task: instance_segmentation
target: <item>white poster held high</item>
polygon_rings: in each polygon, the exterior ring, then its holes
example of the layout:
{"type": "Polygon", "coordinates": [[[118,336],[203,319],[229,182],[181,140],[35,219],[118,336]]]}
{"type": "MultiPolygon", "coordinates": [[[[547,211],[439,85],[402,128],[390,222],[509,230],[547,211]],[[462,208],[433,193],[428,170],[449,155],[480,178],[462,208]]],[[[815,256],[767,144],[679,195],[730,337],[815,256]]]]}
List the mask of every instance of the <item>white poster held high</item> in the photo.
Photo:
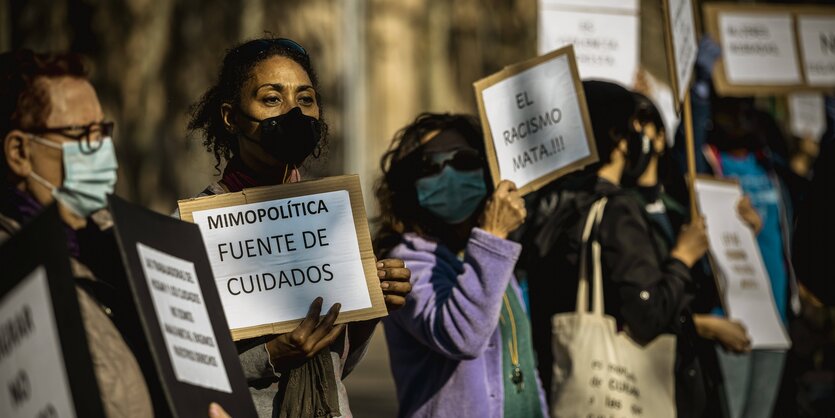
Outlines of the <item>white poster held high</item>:
{"type": "Polygon", "coordinates": [[[801,78],[795,45],[793,23],[791,14],[787,13],[782,14],[746,12],[732,13],[721,13],[718,18],[724,67],[728,82],[733,84],[768,85],[793,85],[801,83],[801,78]]]}
{"type": "Polygon", "coordinates": [[[807,83],[813,86],[835,86],[835,15],[797,15],[797,27],[801,49],[803,53],[803,62],[807,83]]]}
{"type": "Polygon", "coordinates": [[[640,29],[639,12],[640,6],[638,0],[539,0],[538,19],[538,53],[543,54],[568,45],[574,46],[579,74],[582,79],[597,79],[613,81],[630,88],[634,85],[640,54],[640,29]]]}
{"type": "Polygon", "coordinates": [[[684,100],[690,85],[698,50],[697,37],[692,0],[665,0],[665,9],[669,35],[668,44],[668,54],[672,57],[667,59],[671,65],[671,71],[673,75],[674,84],[679,102],[684,100]]]}
{"type": "Polygon", "coordinates": [[[493,181],[497,184],[504,179],[513,181],[523,195],[531,192],[565,174],[597,161],[597,154],[582,85],[579,79],[573,49],[569,46],[539,57],[508,67],[497,73],[474,83],[478,105],[485,136],[485,147],[493,181]]]}
{"type": "Polygon", "coordinates": [[[819,142],[823,134],[826,130],[826,120],[824,95],[817,93],[796,93],[788,96],[788,102],[791,133],[797,137],[819,142]]]}
{"type": "Polygon", "coordinates": [[[742,191],[738,183],[732,181],[698,178],[694,183],[701,214],[705,215],[710,251],[715,268],[722,279],[718,289],[724,302],[725,311],[729,318],[740,321],[745,327],[751,339],[753,349],[789,349],[790,342],[777,310],[769,278],[754,233],[737,214],[737,205],[742,197],[742,191]]]}

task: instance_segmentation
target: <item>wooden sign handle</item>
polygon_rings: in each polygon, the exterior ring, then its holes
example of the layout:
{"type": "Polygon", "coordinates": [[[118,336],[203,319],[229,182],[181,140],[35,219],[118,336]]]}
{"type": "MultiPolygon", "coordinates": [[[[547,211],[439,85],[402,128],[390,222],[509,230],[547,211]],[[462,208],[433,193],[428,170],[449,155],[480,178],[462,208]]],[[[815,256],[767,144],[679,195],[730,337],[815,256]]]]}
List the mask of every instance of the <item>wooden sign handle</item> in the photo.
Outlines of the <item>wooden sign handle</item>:
{"type": "Polygon", "coordinates": [[[684,102],[683,113],[685,131],[686,149],[686,156],[687,170],[686,179],[689,196],[690,206],[690,211],[691,219],[695,219],[699,214],[696,197],[694,182],[696,177],[695,154],[695,149],[690,91],[687,91],[684,102]]]}

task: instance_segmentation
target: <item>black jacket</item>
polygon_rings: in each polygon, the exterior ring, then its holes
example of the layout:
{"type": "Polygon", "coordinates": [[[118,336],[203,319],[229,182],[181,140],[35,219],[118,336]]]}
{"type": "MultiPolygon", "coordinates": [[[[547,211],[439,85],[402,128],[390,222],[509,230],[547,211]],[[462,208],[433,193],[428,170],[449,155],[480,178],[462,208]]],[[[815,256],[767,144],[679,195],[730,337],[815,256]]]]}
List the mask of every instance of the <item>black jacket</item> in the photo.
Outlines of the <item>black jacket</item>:
{"type": "MultiPolygon", "coordinates": [[[[599,230],[603,265],[605,312],[616,319],[620,328],[628,328],[632,338],[640,342],[648,342],[663,333],[674,333],[686,348],[696,337],[688,306],[692,298],[692,284],[688,267],[678,260],[672,258],[658,247],[643,207],[635,198],[610,182],[596,177],[587,178],[545,189],[529,199],[531,218],[522,235],[523,253],[521,267],[529,285],[534,347],[537,353],[539,372],[547,391],[551,389],[553,359],[551,349],[551,318],[554,314],[574,310],[577,290],[579,252],[583,223],[592,203],[605,195],[608,199],[599,230]]],[[[682,359],[680,354],[677,363],[677,386],[689,379],[697,383],[677,391],[680,414],[689,409],[696,417],[705,402],[700,370],[695,354],[682,359]]]]}

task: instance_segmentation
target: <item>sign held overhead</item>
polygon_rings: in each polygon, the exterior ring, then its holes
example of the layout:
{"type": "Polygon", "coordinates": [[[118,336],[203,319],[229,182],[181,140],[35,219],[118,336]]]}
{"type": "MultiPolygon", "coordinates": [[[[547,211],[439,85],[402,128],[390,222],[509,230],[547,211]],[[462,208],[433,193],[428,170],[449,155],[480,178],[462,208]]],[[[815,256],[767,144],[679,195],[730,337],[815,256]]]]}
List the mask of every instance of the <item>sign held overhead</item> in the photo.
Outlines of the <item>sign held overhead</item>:
{"type": "Polygon", "coordinates": [[[583,89],[578,74],[573,48],[568,46],[539,57],[507,67],[501,71],[478,81],[474,85],[481,120],[484,131],[488,162],[494,184],[506,179],[514,182],[522,194],[527,194],[568,173],[579,169],[598,160],[597,154],[583,89]]]}
{"type": "Polygon", "coordinates": [[[573,44],[576,56],[579,74],[582,79],[597,79],[613,81],[631,88],[634,84],[640,56],[639,29],[640,25],[639,12],[640,6],[637,0],[624,1],[600,0],[539,0],[538,17],[538,53],[542,54],[573,44]]]}
{"type": "Polygon", "coordinates": [[[709,3],[704,5],[706,28],[711,37],[718,41],[722,49],[722,55],[714,69],[714,84],[718,94],[725,96],[736,96],[788,94],[800,91],[835,92],[835,6],[741,4],[727,3],[709,3]]]}

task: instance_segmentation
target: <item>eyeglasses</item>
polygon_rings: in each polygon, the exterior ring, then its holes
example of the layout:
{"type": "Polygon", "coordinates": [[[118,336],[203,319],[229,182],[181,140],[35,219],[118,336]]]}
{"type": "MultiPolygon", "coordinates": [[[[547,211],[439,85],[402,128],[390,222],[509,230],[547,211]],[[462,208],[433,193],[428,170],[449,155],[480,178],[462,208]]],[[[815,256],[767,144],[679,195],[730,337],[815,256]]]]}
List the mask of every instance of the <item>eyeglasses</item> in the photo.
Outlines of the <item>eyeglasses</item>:
{"type": "Polygon", "coordinates": [[[286,48],[303,55],[305,59],[309,59],[307,51],[298,43],[290,39],[284,38],[271,38],[267,39],[259,39],[248,42],[232,50],[232,53],[241,55],[244,59],[248,60],[253,59],[269,50],[269,48],[277,46],[286,48]]]}
{"type": "Polygon", "coordinates": [[[484,167],[484,159],[479,151],[472,149],[460,149],[447,152],[441,152],[426,154],[422,155],[421,176],[427,176],[440,173],[444,167],[449,166],[455,169],[463,171],[470,171],[480,169],[484,167]]]}
{"type": "Polygon", "coordinates": [[[103,138],[112,137],[115,127],[115,123],[111,121],[104,121],[100,122],[95,122],[85,125],[77,125],[43,128],[30,131],[33,133],[40,134],[44,134],[48,133],[57,134],[72,140],[78,141],[82,151],[91,153],[97,151],[101,146],[103,138]]]}

